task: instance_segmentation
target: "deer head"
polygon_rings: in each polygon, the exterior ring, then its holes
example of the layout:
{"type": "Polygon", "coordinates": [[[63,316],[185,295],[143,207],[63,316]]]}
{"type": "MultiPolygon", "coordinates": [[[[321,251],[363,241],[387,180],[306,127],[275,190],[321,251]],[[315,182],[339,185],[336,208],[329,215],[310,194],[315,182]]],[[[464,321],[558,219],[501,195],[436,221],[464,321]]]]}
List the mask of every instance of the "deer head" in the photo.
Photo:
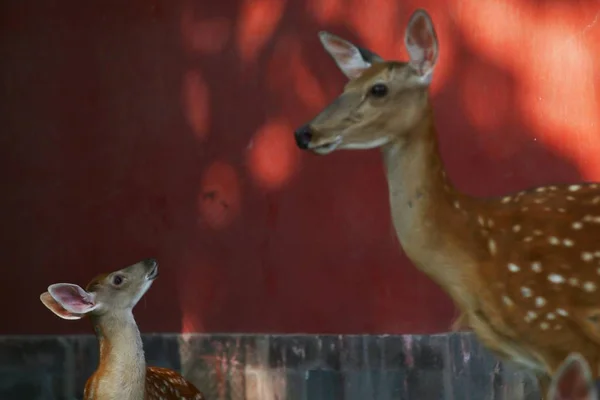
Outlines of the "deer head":
{"type": "Polygon", "coordinates": [[[438,42],[431,18],[425,10],[416,10],[411,17],[405,33],[405,45],[410,57],[408,62],[386,61],[372,52],[358,47],[345,40],[326,32],[320,32],[319,37],[322,44],[341,70],[349,79],[343,93],[310,122],[296,130],[295,137],[298,147],[319,154],[327,154],[337,149],[369,149],[379,147],[395,140],[410,140],[410,134],[429,110],[428,90],[438,56],[438,42]]]}
{"type": "Polygon", "coordinates": [[[58,316],[64,319],[72,320],[81,319],[86,315],[99,316],[120,311],[130,311],[150,287],[158,275],[158,265],[155,259],[148,259],[111,273],[97,276],[88,285],[85,290],[76,284],[66,283],[57,283],[48,287],[48,291],[41,294],[40,299],[45,306],[58,316]]]}

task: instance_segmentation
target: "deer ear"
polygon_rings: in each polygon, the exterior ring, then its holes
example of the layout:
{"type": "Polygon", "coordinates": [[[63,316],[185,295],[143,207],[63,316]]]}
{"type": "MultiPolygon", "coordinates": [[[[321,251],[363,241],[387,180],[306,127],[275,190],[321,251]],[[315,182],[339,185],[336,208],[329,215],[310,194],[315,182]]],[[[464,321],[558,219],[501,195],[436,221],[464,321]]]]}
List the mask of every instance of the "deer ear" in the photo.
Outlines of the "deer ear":
{"type": "Polygon", "coordinates": [[[65,310],[73,314],[86,314],[98,308],[98,305],[95,299],[95,294],[87,292],[78,285],[66,283],[57,283],[48,287],[48,291],[52,298],[65,310]]]}
{"type": "Polygon", "coordinates": [[[375,54],[365,50],[361,51],[361,49],[349,42],[325,31],[319,32],[319,38],[323,46],[333,59],[344,74],[350,79],[354,79],[358,77],[367,69],[371,66],[371,62],[375,62],[381,59],[375,54]],[[371,58],[370,62],[367,58],[371,58]]]}
{"type": "Polygon", "coordinates": [[[61,318],[68,320],[77,320],[83,318],[85,314],[75,314],[68,311],[63,308],[48,292],[44,292],[39,296],[41,301],[48,309],[61,318]]]}
{"type": "Polygon", "coordinates": [[[410,63],[415,69],[421,77],[424,83],[430,83],[432,78],[433,71],[437,61],[438,55],[438,42],[436,33],[430,16],[426,11],[419,9],[414,12],[409,21],[405,34],[405,45],[410,57],[410,63]]]}
{"type": "Polygon", "coordinates": [[[576,398],[597,399],[598,395],[589,366],[586,360],[578,353],[572,353],[565,359],[558,369],[551,383],[548,394],[548,399],[552,400],[576,398]]]}

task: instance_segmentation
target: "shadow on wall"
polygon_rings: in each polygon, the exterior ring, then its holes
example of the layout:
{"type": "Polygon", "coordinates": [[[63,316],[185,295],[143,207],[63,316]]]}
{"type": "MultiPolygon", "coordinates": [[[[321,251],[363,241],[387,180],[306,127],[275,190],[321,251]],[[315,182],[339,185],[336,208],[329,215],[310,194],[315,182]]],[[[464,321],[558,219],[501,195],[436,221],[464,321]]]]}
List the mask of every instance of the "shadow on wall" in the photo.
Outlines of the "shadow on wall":
{"type": "Polygon", "coordinates": [[[323,158],[301,153],[293,144],[293,128],[309,119],[341,91],[345,79],[321,47],[315,33],[324,28],[389,58],[405,58],[402,32],[414,7],[426,7],[433,16],[441,46],[440,66],[434,79],[433,93],[442,151],[450,175],[461,189],[473,194],[493,195],[546,183],[590,179],[600,175],[597,153],[595,79],[598,2],[455,1],[327,0],[254,0],[211,2],[184,0],[177,4],[158,1],[34,7],[16,1],[3,3],[0,46],[3,56],[0,116],[5,134],[0,137],[6,195],[0,200],[6,279],[13,287],[0,294],[6,303],[19,296],[21,304],[1,333],[47,333],[88,332],[84,324],[59,322],[39,304],[38,296],[51,282],[70,281],[83,284],[99,271],[112,270],[152,255],[161,261],[163,274],[136,310],[142,331],[399,333],[447,331],[454,309],[438,288],[410,265],[400,250],[390,224],[387,189],[378,152],[339,152],[323,158]],[[24,313],[37,318],[16,318],[24,313]]]}

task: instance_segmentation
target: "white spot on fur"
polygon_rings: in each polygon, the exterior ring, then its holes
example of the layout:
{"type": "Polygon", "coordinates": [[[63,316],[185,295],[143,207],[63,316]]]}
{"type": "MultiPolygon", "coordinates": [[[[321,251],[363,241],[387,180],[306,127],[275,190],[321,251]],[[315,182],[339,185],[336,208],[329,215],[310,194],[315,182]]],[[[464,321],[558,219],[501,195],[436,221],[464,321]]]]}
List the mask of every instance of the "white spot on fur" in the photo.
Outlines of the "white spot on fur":
{"type": "Polygon", "coordinates": [[[594,256],[593,257],[593,253],[589,252],[582,252],[581,255],[581,259],[586,262],[593,260],[594,256]]]}
{"type": "Polygon", "coordinates": [[[565,278],[562,275],[554,273],[552,273],[548,275],[548,279],[550,282],[557,283],[563,283],[565,282],[565,278]]]}
{"type": "Polygon", "coordinates": [[[511,298],[507,296],[502,296],[502,299],[505,305],[508,306],[512,306],[514,304],[511,298]]]}
{"type": "Polygon", "coordinates": [[[515,233],[520,231],[521,230],[521,226],[517,224],[518,225],[514,225],[512,229],[515,233]]]}
{"type": "Polygon", "coordinates": [[[548,238],[548,242],[553,245],[557,245],[561,242],[560,241],[557,237],[552,236],[548,238]]]}
{"type": "Polygon", "coordinates": [[[573,277],[572,277],[568,279],[569,284],[572,286],[578,286],[579,282],[577,278],[573,277]]]}
{"type": "Polygon", "coordinates": [[[570,239],[566,238],[567,239],[563,239],[563,245],[567,247],[572,247],[574,245],[574,241],[570,239]]]}
{"type": "Polygon", "coordinates": [[[512,199],[512,197],[510,196],[506,196],[502,198],[501,202],[504,203],[509,203],[512,199]]]}
{"type": "Polygon", "coordinates": [[[580,185],[572,185],[568,187],[568,190],[573,192],[576,191],[577,191],[582,188],[581,187],[580,185]]]}
{"type": "Polygon", "coordinates": [[[508,266],[509,271],[514,272],[518,272],[520,271],[520,267],[517,265],[513,263],[509,263],[508,266]]]}
{"type": "Polygon", "coordinates": [[[596,289],[596,285],[595,283],[590,281],[587,281],[583,283],[583,289],[588,292],[594,292],[596,289]]]}
{"type": "Polygon", "coordinates": [[[541,322],[540,324],[540,328],[543,330],[547,330],[549,328],[549,324],[546,322],[541,322]]]}
{"type": "Polygon", "coordinates": [[[537,296],[535,300],[535,305],[539,308],[543,307],[546,303],[546,302],[545,298],[537,296]]]}
{"type": "Polygon", "coordinates": [[[489,239],[488,243],[488,247],[491,254],[494,255],[495,255],[496,251],[496,244],[494,240],[493,239],[489,239]]]}
{"type": "Polygon", "coordinates": [[[556,311],[559,315],[563,316],[567,316],[569,315],[567,311],[561,308],[557,308],[556,311]]]}
{"type": "Polygon", "coordinates": [[[537,273],[540,273],[542,271],[542,267],[540,262],[533,262],[531,265],[532,272],[533,271],[537,273]]]}
{"type": "Polygon", "coordinates": [[[577,230],[582,229],[583,225],[581,222],[577,221],[575,222],[573,222],[571,226],[572,226],[573,229],[577,230]]]}
{"type": "Polygon", "coordinates": [[[554,313],[550,312],[546,314],[546,318],[549,320],[554,320],[556,317],[554,313]]]}
{"type": "Polygon", "coordinates": [[[532,296],[532,290],[529,288],[524,286],[520,288],[522,296],[527,298],[532,296]]]}

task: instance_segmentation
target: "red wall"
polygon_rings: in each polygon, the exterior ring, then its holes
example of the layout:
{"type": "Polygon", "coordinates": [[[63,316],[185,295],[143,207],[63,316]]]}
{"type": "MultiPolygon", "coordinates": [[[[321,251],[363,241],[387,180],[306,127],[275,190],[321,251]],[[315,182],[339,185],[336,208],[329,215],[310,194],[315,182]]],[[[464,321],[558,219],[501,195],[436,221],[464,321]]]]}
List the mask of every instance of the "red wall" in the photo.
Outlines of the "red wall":
{"type": "Polygon", "coordinates": [[[414,1],[380,0],[99,1],[95,2],[11,0],[0,5],[0,142],[3,195],[0,199],[2,273],[0,303],[5,304],[0,333],[46,333],[89,332],[88,323],[61,321],[43,307],[37,296],[51,283],[68,281],[83,285],[99,271],[113,270],[153,255],[161,261],[162,275],[135,310],[143,331],[400,333],[446,331],[455,312],[447,297],[404,258],[390,224],[386,187],[379,152],[339,152],[323,158],[300,152],[294,145],[292,130],[309,119],[341,90],[345,80],[316,38],[318,30],[327,29],[389,57],[404,58],[403,29],[414,6],[426,7],[432,14],[441,44],[441,56],[433,87],[442,152],[450,175],[461,189],[476,195],[491,195],[545,183],[600,178],[599,90],[600,1],[462,0],[414,1]]]}

